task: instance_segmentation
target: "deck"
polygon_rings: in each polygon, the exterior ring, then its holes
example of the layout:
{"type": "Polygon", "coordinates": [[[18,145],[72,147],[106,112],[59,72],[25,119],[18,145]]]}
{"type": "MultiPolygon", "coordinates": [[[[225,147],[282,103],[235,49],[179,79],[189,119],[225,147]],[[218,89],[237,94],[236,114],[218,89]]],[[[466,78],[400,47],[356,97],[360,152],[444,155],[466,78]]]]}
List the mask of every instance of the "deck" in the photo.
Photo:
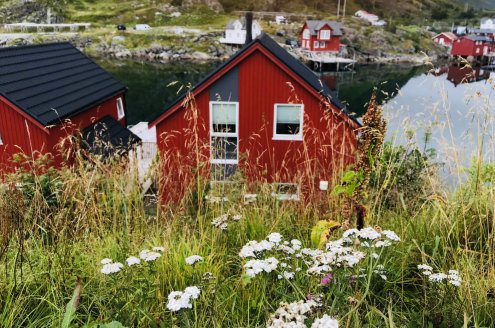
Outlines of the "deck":
{"type": "Polygon", "coordinates": [[[85,30],[91,26],[91,23],[75,23],[67,24],[63,23],[57,24],[41,24],[25,22],[21,23],[4,24],[5,29],[10,32],[17,31],[21,31],[25,32],[31,29],[36,29],[39,33],[47,30],[59,31],[64,30],[77,31],[81,28],[85,30]]]}

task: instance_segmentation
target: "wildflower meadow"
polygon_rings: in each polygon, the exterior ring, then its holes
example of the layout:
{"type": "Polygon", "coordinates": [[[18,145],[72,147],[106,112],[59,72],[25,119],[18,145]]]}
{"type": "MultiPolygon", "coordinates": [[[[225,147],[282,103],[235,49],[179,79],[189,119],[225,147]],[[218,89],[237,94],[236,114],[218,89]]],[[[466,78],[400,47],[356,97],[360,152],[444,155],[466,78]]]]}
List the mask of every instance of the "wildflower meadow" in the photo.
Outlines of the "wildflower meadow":
{"type": "MultiPolygon", "coordinates": [[[[495,166],[481,156],[474,158],[469,168],[457,163],[465,178],[447,185],[439,177],[439,164],[428,152],[414,144],[398,145],[375,132],[386,127],[379,110],[374,110],[376,117],[367,117],[365,126],[376,126],[374,132],[361,134],[372,138],[360,144],[371,149],[356,165],[338,172],[329,189],[315,197],[302,196],[300,200],[275,198],[270,184],[260,182],[253,197],[253,186],[244,179],[241,169],[230,183],[213,186],[207,178],[197,173],[189,185],[178,188],[187,191],[180,200],[164,203],[161,193],[173,194],[175,189],[160,190],[158,186],[163,177],[158,165],[167,158],[160,158],[152,175],[157,193],[144,192],[134,171],[122,160],[110,162],[89,161],[76,151],[74,163],[60,169],[51,169],[49,155],[26,161],[16,173],[5,175],[0,190],[0,327],[261,327],[495,327],[495,166]]],[[[203,168],[190,167],[194,174],[203,168]]]]}

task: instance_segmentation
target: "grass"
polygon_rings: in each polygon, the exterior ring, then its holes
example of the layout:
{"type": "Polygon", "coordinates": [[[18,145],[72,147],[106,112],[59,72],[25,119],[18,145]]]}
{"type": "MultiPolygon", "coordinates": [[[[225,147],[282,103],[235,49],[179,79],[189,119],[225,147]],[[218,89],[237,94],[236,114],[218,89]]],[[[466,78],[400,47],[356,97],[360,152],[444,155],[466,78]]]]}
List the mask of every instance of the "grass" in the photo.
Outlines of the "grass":
{"type": "MultiPolygon", "coordinates": [[[[304,247],[314,247],[310,236],[319,219],[344,224],[342,197],[330,192],[317,200],[294,202],[276,201],[268,185],[259,185],[257,202],[244,204],[242,195],[249,187],[240,176],[237,184],[210,191],[229,198],[228,202],[211,203],[202,198],[210,189],[204,179],[192,180],[183,199],[157,208],[146,202],[133,174],[122,162],[111,163],[89,162],[78,157],[73,166],[57,170],[44,170],[45,158],[27,162],[29,170],[5,177],[6,186],[20,184],[20,188],[4,187],[0,199],[0,321],[3,327],[59,327],[67,316],[70,301],[76,309],[70,324],[81,327],[102,327],[116,321],[128,327],[263,327],[282,302],[293,302],[321,294],[323,305],[305,323],[326,314],[336,317],[343,327],[492,327],[495,323],[495,209],[495,167],[477,157],[466,171],[460,163],[448,163],[466,173],[466,178],[454,185],[440,185],[432,160],[413,145],[402,147],[387,144],[382,147],[367,190],[366,205],[368,213],[365,224],[379,231],[394,230],[402,240],[380,251],[378,260],[372,256],[373,250],[356,241],[352,248],[367,253],[366,258],[353,268],[333,267],[334,283],[322,286],[318,277],[306,273],[307,265],[297,257],[287,260],[303,269],[294,280],[277,279],[281,269],[249,278],[243,267],[247,260],[239,257],[239,251],[250,240],[262,240],[273,232],[280,232],[286,240],[299,239],[304,247]],[[102,275],[100,260],[107,257],[124,264],[127,257],[156,246],[164,246],[166,251],[156,261],[125,269],[113,275],[102,275]],[[198,286],[202,292],[191,308],[174,313],[167,309],[168,294],[193,285],[198,286]],[[430,283],[416,266],[424,262],[437,271],[458,270],[463,280],[458,288],[447,283],[430,283]],[[210,222],[223,214],[243,216],[238,222],[229,218],[227,230],[216,229],[210,222]],[[205,259],[193,266],[185,264],[185,258],[194,254],[200,255],[205,259]],[[384,266],[386,281],[375,273],[379,263],[384,266]]],[[[330,240],[339,239],[346,227],[331,231],[330,240]]]]}

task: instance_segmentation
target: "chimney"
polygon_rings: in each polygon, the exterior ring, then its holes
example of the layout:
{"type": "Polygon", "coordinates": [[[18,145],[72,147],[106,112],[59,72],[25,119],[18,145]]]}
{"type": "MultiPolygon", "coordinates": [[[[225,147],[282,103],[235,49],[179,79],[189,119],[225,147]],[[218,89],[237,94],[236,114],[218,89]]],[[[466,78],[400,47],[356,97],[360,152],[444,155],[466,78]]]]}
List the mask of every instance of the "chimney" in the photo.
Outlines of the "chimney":
{"type": "Polygon", "coordinates": [[[252,33],[253,13],[250,11],[249,11],[245,14],[246,32],[246,36],[245,43],[246,45],[252,42],[253,38],[252,33]]]}

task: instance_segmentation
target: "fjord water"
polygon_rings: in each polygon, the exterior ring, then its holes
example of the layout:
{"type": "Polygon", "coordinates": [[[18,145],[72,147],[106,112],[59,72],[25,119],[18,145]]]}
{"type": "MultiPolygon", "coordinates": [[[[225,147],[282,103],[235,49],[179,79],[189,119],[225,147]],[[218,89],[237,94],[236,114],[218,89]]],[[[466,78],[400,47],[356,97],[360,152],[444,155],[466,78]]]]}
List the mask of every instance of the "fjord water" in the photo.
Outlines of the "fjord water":
{"type": "MultiPolygon", "coordinates": [[[[479,69],[461,68],[457,66],[419,67],[404,65],[390,65],[384,66],[369,65],[356,66],[354,72],[325,73],[321,76],[324,83],[337,92],[340,99],[347,105],[349,110],[361,116],[365,111],[371,94],[375,88],[378,100],[384,104],[384,112],[389,121],[388,139],[405,146],[415,141],[423,149],[431,148],[436,150],[438,162],[447,162],[453,160],[467,165],[473,156],[481,154],[479,149],[483,149],[483,158],[491,160],[494,156],[495,142],[492,142],[495,130],[495,103],[492,78],[495,74],[479,69]]],[[[128,124],[132,125],[149,119],[166,108],[190,85],[194,85],[215,68],[219,63],[194,63],[158,64],[100,60],[100,64],[112,73],[129,88],[126,98],[128,124]]]]}

